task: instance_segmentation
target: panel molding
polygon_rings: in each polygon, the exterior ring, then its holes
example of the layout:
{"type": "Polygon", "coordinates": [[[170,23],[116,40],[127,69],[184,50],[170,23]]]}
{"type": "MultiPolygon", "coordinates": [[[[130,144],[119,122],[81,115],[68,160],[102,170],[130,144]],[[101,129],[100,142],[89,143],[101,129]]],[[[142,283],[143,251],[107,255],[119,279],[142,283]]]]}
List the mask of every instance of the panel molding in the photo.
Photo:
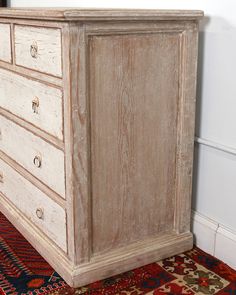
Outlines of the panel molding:
{"type": "Polygon", "coordinates": [[[180,39],[180,71],[181,75],[179,81],[179,100],[177,120],[177,139],[176,162],[176,182],[175,203],[176,201],[174,227],[177,232],[181,233],[189,230],[190,226],[191,212],[191,205],[189,196],[191,196],[192,184],[193,157],[194,137],[195,121],[191,121],[191,117],[195,114],[196,100],[195,94],[196,92],[196,81],[189,79],[189,77],[193,77],[197,71],[197,61],[196,57],[198,53],[198,26],[192,23],[192,27],[182,33],[180,39]]]}

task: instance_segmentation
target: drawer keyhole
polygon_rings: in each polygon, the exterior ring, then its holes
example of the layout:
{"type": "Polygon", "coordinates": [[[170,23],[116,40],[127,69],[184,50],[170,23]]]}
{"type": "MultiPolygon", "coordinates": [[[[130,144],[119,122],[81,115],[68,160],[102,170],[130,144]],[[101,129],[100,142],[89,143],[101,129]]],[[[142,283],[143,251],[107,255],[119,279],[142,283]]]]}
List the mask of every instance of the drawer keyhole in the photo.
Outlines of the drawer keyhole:
{"type": "Polygon", "coordinates": [[[44,212],[42,208],[37,208],[36,210],[36,214],[39,219],[43,219],[44,217],[44,212]]]}
{"type": "Polygon", "coordinates": [[[30,53],[33,58],[37,58],[38,56],[38,46],[36,41],[35,41],[31,44],[30,49],[30,53]]]}
{"type": "Polygon", "coordinates": [[[35,156],[33,160],[34,165],[38,168],[40,168],[42,165],[42,160],[40,156],[35,156]]]}
{"type": "Polygon", "coordinates": [[[39,112],[39,100],[36,96],[32,101],[32,107],[33,113],[38,114],[39,112]]]}

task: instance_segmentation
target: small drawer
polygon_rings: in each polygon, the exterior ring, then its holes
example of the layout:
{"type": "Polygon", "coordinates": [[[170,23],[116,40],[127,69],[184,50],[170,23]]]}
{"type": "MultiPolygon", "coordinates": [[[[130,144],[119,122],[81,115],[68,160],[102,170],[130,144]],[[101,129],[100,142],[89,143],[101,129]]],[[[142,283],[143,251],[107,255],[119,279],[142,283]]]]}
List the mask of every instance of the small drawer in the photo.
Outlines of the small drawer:
{"type": "Polygon", "coordinates": [[[37,226],[62,249],[66,252],[67,250],[66,219],[66,215],[65,210],[52,200],[40,190],[18,173],[15,170],[0,159],[0,192],[11,202],[33,223],[37,226]]]}
{"type": "Polygon", "coordinates": [[[62,76],[62,66],[61,33],[61,29],[43,28],[36,27],[30,26],[26,26],[16,25],[14,29],[15,44],[15,48],[16,64],[30,69],[60,77],[62,76]]]}
{"type": "Polygon", "coordinates": [[[29,79],[19,75],[3,69],[0,69],[0,106],[5,109],[27,121],[57,138],[63,141],[63,118],[62,113],[63,107],[62,90],[48,86],[42,83],[35,81],[29,79]]]}
{"type": "Polygon", "coordinates": [[[44,140],[11,121],[0,115],[0,149],[6,154],[26,169],[32,174],[57,193],[62,197],[65,198],[65,180],[64,157],[64,152],[50,144],[44,140]]]}
{"type": "Polygon", "coordinates": [[[11,41],[11,32],[10,25],[8,24],[4,24],[0,23],[0,60],[6,62],[10,63],[12,62],[12,58],[11,41]]]}

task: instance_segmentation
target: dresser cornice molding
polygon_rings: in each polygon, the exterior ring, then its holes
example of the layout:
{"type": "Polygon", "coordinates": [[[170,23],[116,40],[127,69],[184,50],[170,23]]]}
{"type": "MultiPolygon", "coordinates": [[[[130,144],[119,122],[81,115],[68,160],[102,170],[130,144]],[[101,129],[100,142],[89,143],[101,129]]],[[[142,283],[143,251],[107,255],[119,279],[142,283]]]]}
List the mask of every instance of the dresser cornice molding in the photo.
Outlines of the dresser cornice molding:
{"type": "Polygon", "coordinates": [[[0,11],[0,17],[14,18],[33,19],[55,20],[58,21],[124,21],[126,20],[131,21],[142,20],[142,21],[149,20],[147,21],[174,20],[197,20],[203,16],[203,12],[200,10],[164,10],[142,9],[105,9],[71,8],[32,8],[28,9],[24,8],[2,8],[0,11]]]}

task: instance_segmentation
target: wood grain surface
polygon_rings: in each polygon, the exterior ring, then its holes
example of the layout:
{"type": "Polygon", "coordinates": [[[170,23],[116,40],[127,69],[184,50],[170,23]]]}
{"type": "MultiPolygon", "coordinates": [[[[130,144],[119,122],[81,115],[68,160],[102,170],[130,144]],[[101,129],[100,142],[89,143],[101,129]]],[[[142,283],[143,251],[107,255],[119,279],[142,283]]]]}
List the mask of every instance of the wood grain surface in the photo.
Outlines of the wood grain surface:
{"type": "Polygon", "coordinates": [[[178,77],[179,49],[178,34],[163,34],[120,36],[92,37],[89,44],[90,52],[90,92],[91,114],[92,209],[93,223],[92,228],[94,253],[106,251],[138,240],[143,239],[173,230],[174,212],[175,166],[176,134],[176,125],[178,98],[178,77]]]}

